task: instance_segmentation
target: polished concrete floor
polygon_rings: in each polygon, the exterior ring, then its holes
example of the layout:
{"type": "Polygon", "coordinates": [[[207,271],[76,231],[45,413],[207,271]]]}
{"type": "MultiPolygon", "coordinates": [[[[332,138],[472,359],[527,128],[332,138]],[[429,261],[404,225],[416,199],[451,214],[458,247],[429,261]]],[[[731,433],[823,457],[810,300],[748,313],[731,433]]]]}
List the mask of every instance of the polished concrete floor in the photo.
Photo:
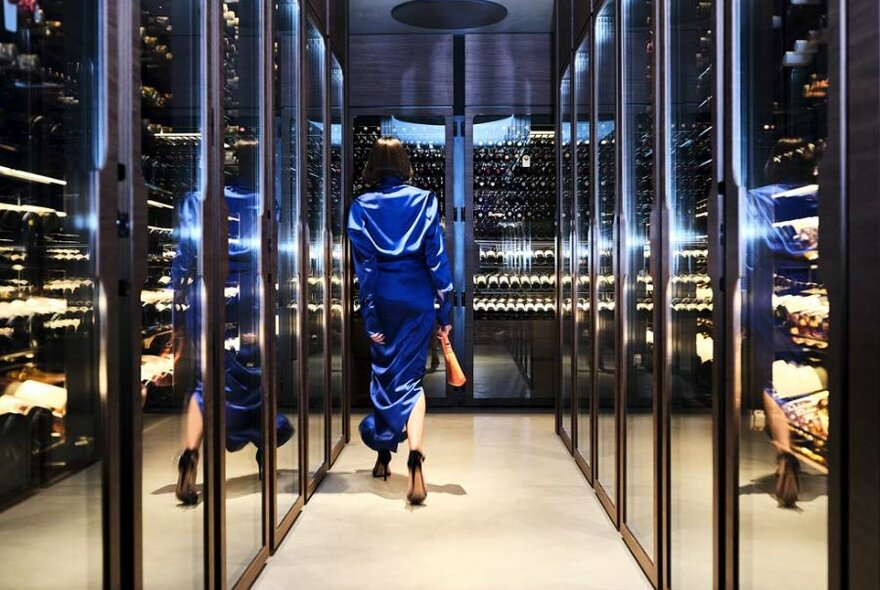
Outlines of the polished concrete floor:
{"type": "MultiPolygon", "coordinates": [[[[357,441],[348,446],[258,582],[258,587],[319,589],[380,587],[406,580],[423,589],[562,588],[628,589],[648,588],[646,581],[556,435],[551,415],[429,414],[426,472],[431,491],[425,508],[408,508],[405,503],[405,451],[391,463],[395,474],[387,483],[368,476],[375,457],[357,441]]],[[[101,563],[100,465],[91,466],[0,512],[0,589],[92,588],[100,586],[101,563]]],[[[825,477],[805,469],[802,478],[802,492],[797,510],[779,508],[773,496],[774,450],[761,432],[743,432],[740,483],[742,589],[785,588],[819,590],[825,587],[827,546],[824,533],[828,507],[825,477]]],[[[203,503],[193,508],[180,505],[173,496],[183,417],[146,415],[144,433],[143,510],[144,588],[184,589],[201,587],[203,503]]],[[[674,587],[686,590],[705,590],[711,577],[712,534],[711,419],[703,415],[676,415],[672,422],[672,550],[674,587]]],[[[227,570],[232,581],[258,549],[262,501],[252,446],[227,456],[227,570]]],[[[295,438],[279,450],[280,482],[279,504],[283,509],[296,499],[297,479],[295,438]]],[[[650,533],[650,478],[630,487],[629,507],[640,506],[634,523],[647,543],[650,533]]],[[[650,433],[648,425],[631,423],[629,432],[650,433]]]]}
{"type": "Polygon", "coordinates": [[[506,590],[547,588],[560,589],[633,590],[651,588],[554,431],[552,415],[429,414],[425,470],[430,493],[425,507],[408,507],[405,501],[405,448],[391,464],[393,475],[387,482],[370,478],[374,455],[358,441],[348,446],[300,517],[283,546],[269,563],[255,586],[262,589],[298,588],[326,590],[398,586],[434,590],[455,589],[506,590]]]}

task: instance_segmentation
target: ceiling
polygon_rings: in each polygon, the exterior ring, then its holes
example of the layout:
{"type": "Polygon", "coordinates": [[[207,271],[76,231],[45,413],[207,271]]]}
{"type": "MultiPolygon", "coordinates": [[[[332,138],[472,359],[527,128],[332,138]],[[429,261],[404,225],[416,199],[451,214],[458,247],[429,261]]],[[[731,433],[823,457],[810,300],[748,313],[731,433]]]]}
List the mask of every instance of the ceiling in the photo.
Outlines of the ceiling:
{"type": "Polygon", "coordinates": [[[492,0],[508,9],[508,16],[497,24],[481,28],[445,31],[415,27],[398,22],[392,18],[391,13],[393,8],[406,0],[349,0],[349,25],[351,34],[403,34],[424,33],[429,34],[462,32],[475,33],[548,33],[553,31],[553,10],[554,0],[492,0]]]}

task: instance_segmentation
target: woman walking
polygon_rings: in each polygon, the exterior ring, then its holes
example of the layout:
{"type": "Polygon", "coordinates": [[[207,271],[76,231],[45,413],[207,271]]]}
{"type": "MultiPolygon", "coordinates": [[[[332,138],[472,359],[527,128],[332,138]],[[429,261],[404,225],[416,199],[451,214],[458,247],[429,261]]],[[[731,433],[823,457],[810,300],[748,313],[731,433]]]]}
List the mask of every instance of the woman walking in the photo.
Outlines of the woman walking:
{"type": "Polygon", "coordinates": [[[375,189],[356,198],[349,213],[348,229],[360,291],[359,296],[367,333],[371,340],[372,372],[370,393],[374,409],[360,424],[360,433],[366,445],[379,453],[372,476],[387,479],[392,454],[405,439],[409,444],[407,501],[420,505],[428,495],[422,471],[424,426],[426,407],[422,382],[425,371],[429,341],[436,320],[441,332],[450,333],[452,281],[440,220],[438,198],[432,193],[407,184],[413,172],[407,151],[398,139],[382,138],[375,143],[363,173],[364,182],[375,189]],[[435,299],[439,304],[439,311],[435,311],[435,299]]]}

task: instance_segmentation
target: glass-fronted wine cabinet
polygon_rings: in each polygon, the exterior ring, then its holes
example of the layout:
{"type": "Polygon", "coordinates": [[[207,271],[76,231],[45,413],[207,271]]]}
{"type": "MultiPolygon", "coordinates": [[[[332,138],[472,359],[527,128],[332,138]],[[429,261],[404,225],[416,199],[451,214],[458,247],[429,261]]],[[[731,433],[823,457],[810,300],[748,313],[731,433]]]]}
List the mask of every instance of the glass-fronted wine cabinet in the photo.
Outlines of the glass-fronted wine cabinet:
{"type": "Polygon", "coordinates": [[[839,587],[840,547],[832,547],[842,487],[850,474],[834,472],[836,455],[832,410],[847,408],[845,382],[834,374],[851,361],[834,348],[833,285],[841,286],[844,193],[840,188],[847,161],[842,147],[831,144],[852,131],[834,110],[835,70],[841,68],[839,3],[826,0],[715,2],[609,0],[595,5],[589,23],[558,72],[559,96],[573,91],[572,105],[561,98],[557,112],[562,129],[557,158],[565,163],[574,142],[573,201],[563,186],[557,193],[561,209],[574,208],[573,232],[562,213],[557,233],[563,255],[570,240],[575,244],[571,261],[562,260],[560,292],[562,376],[574,375],[571,405],[563,383],[558,408],[561,439],[572,439],[573,454],[650,580],[664,590],[690,588],[839,587]],[[564,332],[567,321],[574,322],[573,345],[564,332]],[[574,297],[572,320],[567,315],[567,297],[574,297]]]}

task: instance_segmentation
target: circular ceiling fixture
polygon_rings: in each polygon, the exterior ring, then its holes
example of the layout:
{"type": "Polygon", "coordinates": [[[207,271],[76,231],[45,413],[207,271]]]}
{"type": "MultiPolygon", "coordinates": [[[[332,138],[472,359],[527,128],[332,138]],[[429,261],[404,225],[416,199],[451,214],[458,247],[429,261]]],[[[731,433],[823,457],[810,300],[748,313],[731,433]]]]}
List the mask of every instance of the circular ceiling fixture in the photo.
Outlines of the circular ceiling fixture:
{"type": "Polygon", "coordinates": [[[484,27],[497,23],[506,18],[508,13],[507,8],[495,2],[488,0],[413,0],[401,4],[393,8],[391,12],[393,18],[402,23],[418,27],[434,29],[466,29],[484,27]]]}

